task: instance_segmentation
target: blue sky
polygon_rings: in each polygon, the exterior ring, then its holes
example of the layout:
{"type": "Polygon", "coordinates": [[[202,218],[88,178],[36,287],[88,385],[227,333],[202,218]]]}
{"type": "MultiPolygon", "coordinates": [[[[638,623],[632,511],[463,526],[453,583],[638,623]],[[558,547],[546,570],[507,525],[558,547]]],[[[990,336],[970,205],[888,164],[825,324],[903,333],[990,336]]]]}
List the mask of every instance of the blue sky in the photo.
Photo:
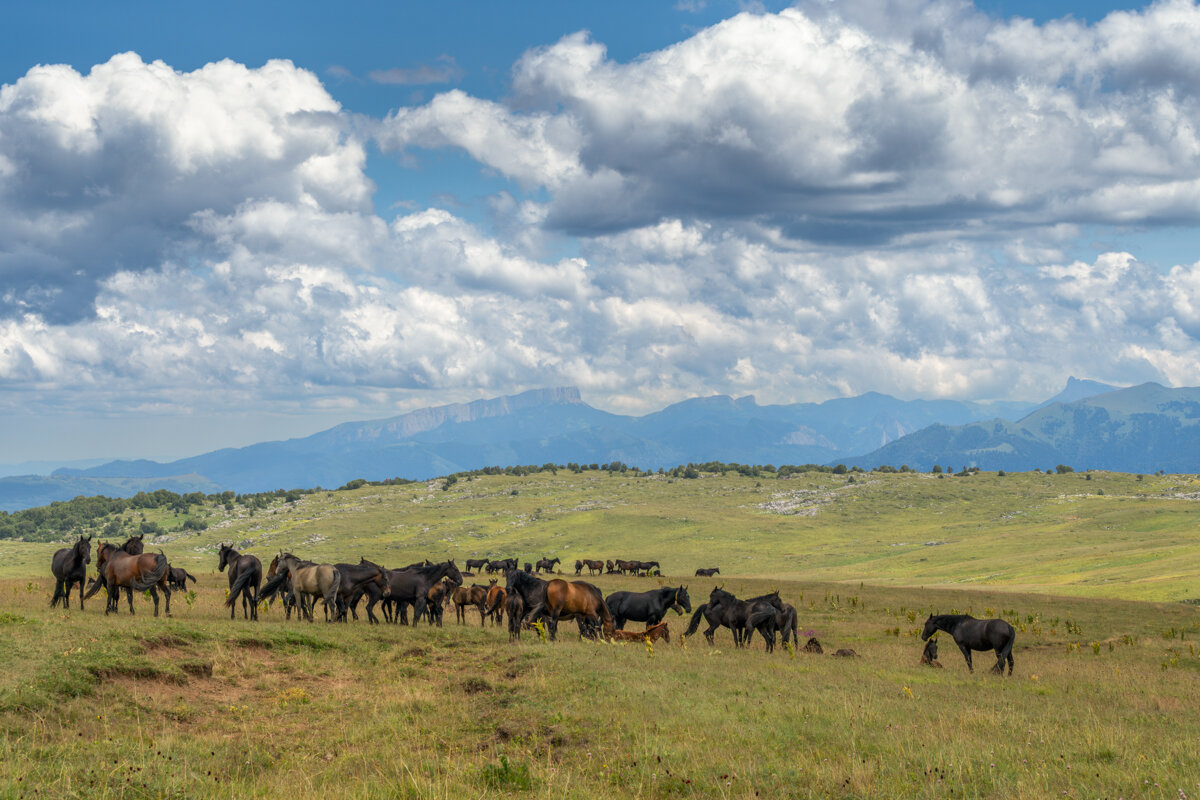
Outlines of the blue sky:
{"type": "Polygon", "coordinates": [[[475,3],[21,4],[5,13],[9,41],[0,60],[0,463],[118,456],[164,458],[311,432],[337,422],[550,385],[579,384],[586,400],[611,411],[641,413],[689,396],[724,393],[783,403],[878,391],[911,398],[1036,399],[1054,394],[1069,373],[1114,383],[1200,383],[1200,254],[1194,244],[1200,208],[1200,10],[1189,0],[1152,4],[930,0],[821,0],[751,4],[695,1],[672,4],[475,3]]]}

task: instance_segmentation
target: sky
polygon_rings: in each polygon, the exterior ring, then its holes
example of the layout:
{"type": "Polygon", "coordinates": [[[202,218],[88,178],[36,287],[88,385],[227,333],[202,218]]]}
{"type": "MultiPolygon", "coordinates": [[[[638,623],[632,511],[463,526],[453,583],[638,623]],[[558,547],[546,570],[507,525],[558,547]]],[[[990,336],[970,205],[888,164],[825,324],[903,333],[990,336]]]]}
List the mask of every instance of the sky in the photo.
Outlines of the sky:
{"type": "Polygon", "coordinates": [[[0,62],[0,464],[119,457],[169,458],[310,433],[338,423],[549,386],[577,385],[588,403],[617,413],[644,413],[691,396],[754,394],[760,403],[817,401],[875,391],[906,398],[1044,400],[1072,375],[1117,384],[1200,385],[1200,7],[1190,0],[1149,3],[985,0],[809,0],[795,3],[672,2],[211,3],[26,3],[7,10],[0,62]]]}

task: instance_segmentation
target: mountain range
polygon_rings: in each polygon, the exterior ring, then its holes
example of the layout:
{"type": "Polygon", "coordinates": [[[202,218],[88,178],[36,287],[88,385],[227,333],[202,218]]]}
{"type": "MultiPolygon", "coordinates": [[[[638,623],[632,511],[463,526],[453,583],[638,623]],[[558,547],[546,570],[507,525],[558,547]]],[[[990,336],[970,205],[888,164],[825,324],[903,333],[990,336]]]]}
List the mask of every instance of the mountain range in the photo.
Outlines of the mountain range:
{"type": "Polygon", "coordinates": [[[0,477],[0,509],[9,511],[85,494],[127,495],[153,487],[179,491],[266,491],[283,488],[336,487],[356,478],[426,478],[493,465],[620,462],[648,469],[715,460],[753,464],[907,465],[927,471],[933,464],[1012,470],[1053,467],[1058,464],[1128,471],[1200,471],[1200,389],[1172,389],[1153,384],[1127,388],[1071,378],[1062,392],[1043,402],[972,403],[949,400],[902,400],[875,392],[817,403],[759,405],[752,396],[693,398],[643,416],[616,415],[587,405],[575,387],[534,390],[517,395],[423,409],[387,419],[347,423],[301,438],[224,449],[166,463],[124,460],[54,471],[51,475],[0,477]]]}

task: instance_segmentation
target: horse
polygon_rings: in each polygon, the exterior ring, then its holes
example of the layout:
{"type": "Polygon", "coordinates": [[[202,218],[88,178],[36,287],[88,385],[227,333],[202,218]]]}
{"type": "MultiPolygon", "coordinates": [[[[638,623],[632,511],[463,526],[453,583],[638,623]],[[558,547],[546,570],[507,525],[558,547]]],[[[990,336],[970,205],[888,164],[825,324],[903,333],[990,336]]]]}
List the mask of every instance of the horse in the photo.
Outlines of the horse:
{"type": "Polygon", "coordinates": [[[503,611],[506,595],[505,589],[497,585],[496,581],[493,578],[487,591],[485,602],[485,617],[490,617],[493,621],[493,625],[498,625],[502,622],[503,611]]]}
{"type": "Polygon", "coordinates": [[[187,580],[192,580],[194,584],[198,582],[196,578],[189,573],[184,568],[168,567],[167,583],[175,590],[180,591],[187,591],[187,580]]]}
{"type": "Polygon", "coordinates": [[[313,610],[317,596],[323,598],[326,610],[326,621],[336,621],[338,617],[338,597],[342,581],[341,572],[331,564],[318,564],[307,566],[301,566],[301,560],[289,553],[281,552],[278,557],[277,575],[286,573],[291,583],[290,595],[296,598],[301,612],[307,621],[313,622],[313,610]]]}
{"type": "Polygon", "coordinates": [[[535,572],[541,572],[543,571],[550,574],[554,574],[554,566],[562,561],[560,558],[556,557],[552,559],[544,558],[537,561],[535,567],[535,572]]]}
{"type": "Polygon", "coordinates": [[[473,570],[477,571],[486,568],[489,563],[489,559],[485,558],[480,559],[465,559],[465,569],[469,571],[473,570]]]}
{"type": "Polygon", "coordinates": [[[795,607],[784,602],[781,608],[767,607],[751,614],[747,621],[745,630],[747,638],[752,636],[752,631],[756,629],[762,634],[766,643],[766,651],[771,653],[774,649],[776,632],[782,632],[782,644],[786,646],[790,638],[794,648],[798,646],[798,615],[795,607]]]}
{"type": "Polygon", "coordinates": [[[527,606],[525,619],[531,621],[541,614],[546,617],[549,636],[552,641],[556,638],[557,627],[559,619],[578,619],[581,623],[581,636],[588,629],[601,626],[605,635],[610,637],[614,629],[611,615],[598,588],[588,582],[554,579],[547,582],[525,573],[509,571],[507,591],[518,591],[527,606]]]}
{"type": "Polygon", "coordinates": [[[921,639],[927,641],[938,630],[944,631],[952,637],[964,656],[970,672],[973,672],[971,650],[982,651],[993,650],[997,656],[997,661],[991,671],[1003,676],[1005,660],[1008,666],[1008,675],[1012,675],[1014,664],[1012,650],[1015,639],[1015,631],[1011,624],[1001,619],[980,620],[968,615],[931,615],[926,620],[921,639]]]}
{"type": "Polygon", "coordinates": [[[664,621],[653,625],[648,625],[644,631],[632,631],[616,630],[613,634],[613,640],[619,642],[630,642],[647,641],[652,643],[661,638],[670,644],[670,636],[668,623],[664,621]]]}
{"type": "Polygon", "coordinates": [[[581,563],[589,569],[589,576],[594,575],[603,574],[605,565],[603,560],[593,560],[583,559],[581,563]]]}
{"type": "Polygon", "coordinates": [[[84,609],[84,583],[87,576],[87,566],[91,560],[91,533],[85,539],[82,535],[72,547],[57,550],[52,558],[51,570],[56,580],[55,590],[50,604],[53,608],[61,602],[64,609],[69,609],[69,599],[72,588],[78,583],[80,598],[80,610],[84,609]]]}
{"type": "Polygon", "coordinates": [[[157,589],[161,588],[165,597],[166,616],[170,616],[170,602],[171,590],[166,581],[169,566],[166,556],[161,553],[153,554],[132,555],[110,543],[101,543],[98,550],[97,563],[100,578],[90,591],[94,594],[102,586],[108,588],[108,597],[105,614],[119,612],[120,589],[125,587],[130,613],[135,614],[132,598],[134,591],[150,591],[154,604],[154,615],[159,617],[159,602],[157,589]]]}
{"type": "Polygon", "coordinates": [[[515,558],[508,558],[506,559],[493,559],[489,561],[486,570],[487,572],[491,573],[507,571],[509,569],[516,569],[519,561],[515,558]]]}
{"type": "Polygon", "coordinates": [[[427,601],[426,612],[431,626],[442,627],[442,623],[444,607],[452,591],[453,584],[448,584],[444,579],[435,583],[428,591],[426,597],[427,601]]]}
{"type": "Polygon", "coordinates": [[[700,568],[695,571],[695,576],[711,577],[720,573],[719,567],[715,567],[713,568],[700,568]]]}
{"type": "Polygon", "coordinates": [[[674,609],[677,614],[691,613],[692,609],[686,585],[676,588],[668,587],[637,593],[626,591],[620,591],[610,594],[605,601],[613,618],[614,627],[618,630],[622,630],[627,620],[643,622],[650,626],[661,622],[668,610],[674,609]]]}
{"type": "Polygon", "coordinates": [[[582,560],[576,560],[574,567],[575,567],[575,576],[581,576],[582,571],[584,564],[582,560]]]}
{"type": "MultiPolygon", "coordinates": [[[[286,614],[285,618],[289,620],[296,605],[296,596],[289,591],[290,585],[290,577],[287,571],[279,571],[280,556],[276,555],[272,560],[266,573],[267,581],[262,587],[258,594],[258,600],[272,601],[275,594],[281,594],[286,614]]],[[[299,566],[314,566],[316,562],[301,560],[299,566]]]]}
{"type": "Polygon", "coordinates": [[[606,574],[613,574],[617,573],[617,569],[613,561],[610,559],[605,562],[606,566],[606,574]]]}
{"type": "Polygon", "coordinates": [[[510,642],[519,639],[523,620],[525,615],[525,608],[523,600],[520,594],[515,592],[506,592],[504,610],[507,617],[507,624],[510,642]]]}
{"type": "Polygon", "coordinates": [[[637,565],[635,570],[636,574],[647,576],[654,574],[661,574],[661,568],[659,562],[655,561],[640,561],[634,562],[637,565]]]}
{"type": "Polygon", "coordinates": [[[769,594],[742,601],[716,586],[710,594],[709,602],[698,607],[687,630],[683,634],[684,638],[694,634],[702,617],[710,624],[704,635],[710,645],[714,643],[713,634],[721,626],[729,627],[734,637],[735,646],[740,647],[747,643],[754,628],[747,629],[748,618],[755,612],[771,607],[777,610],[782,610],[783,606],[777,591],[769,594]]]}
{"type": "Polygon", "coordinates": [[[468,607],[475,606],[481,615],[481,628],[484,624],[486,617],[486,608],[488,588],[476,584],[469,587],[459,586],[453,591],[452,598],[456,611],[456,620],[461,624],[466,624],[466,611],[468,607]]]}
{"type": "Polygon", "coordinates": [[[378,620],[373,611],[374,605],[381,600],[387,587],[387,582],[384,568],[360,556],[360,564],[338,563],[333,566],[343,575],[338,598],[338,618],[345,622],[347,609],[356,621],[357,617],[356,604],[364,594],[368,595],[367,613],[369,624],[378,624],[378,620]]]}
{"type": "Polygon", "coordinates": [[[130,536],[120,547],[121,550],[131,555],[141,555],[144,551],[143,547],[145,534],[139,534],[134,536],[130,536]]]}
{"type": "Polygon", "coordinates": [[[631,572],[636,574],[637,566],[640,562],[620,559],[616,559],[615,562],[617,572],[621,574],[627,574],[631,572]]]}
{"type": "Polygon", "coordinates": [[[445,562],[428,565],[412,565],[402,570],[392,570],[387,572],[387,591],[389,604],[394,604],[393,623],[400,621],[402,607],[410,602],[414,607],[412,624],[415,625],[424,613],[428,600],[429,589],[436,583],[447,577],[455,583],[461,585],[463,579],[453,559],[445,562]]]}
{"type": "Polygon", "coordinates": [[[262,563],[257,557],[247,554],[243,555],[230,546],[220,544],[218,571],[224,571],[228,567],[229,592],[224,605],[230,608],[231,620],[235,618],[235,601],[240,595],[245,619],[258,621],[258,593],[262,578],[262,563]]]}
{"type": "Polygon", "coordinates": [[[933,668],[944,668],[938,659],[938,648],[936,636],[927,640],[920,660],[920,664],[929,666],[933,668]]]}

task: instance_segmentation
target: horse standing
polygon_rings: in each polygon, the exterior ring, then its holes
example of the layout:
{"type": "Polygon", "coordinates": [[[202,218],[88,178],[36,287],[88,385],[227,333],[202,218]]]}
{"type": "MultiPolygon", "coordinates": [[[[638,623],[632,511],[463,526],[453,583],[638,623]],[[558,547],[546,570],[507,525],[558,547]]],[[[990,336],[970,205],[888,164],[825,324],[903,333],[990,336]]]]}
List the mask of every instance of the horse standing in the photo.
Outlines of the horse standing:
{"type": "Polygon", "coordinates": [[[51,570],[56,580],[55,590],[50,604],[53,608],[61,602],[64,609],[69,609],[69,599],[72,588],[78,583],[80,598],[80,610],[84,609],[84,585],[87,575],[87,566],[91,560],[91,533],[86,538],[81,535],[73,547],[57,550],[52,558],[51,570]]]}
{"type": "Polygon", "coordinates": [[[776,592],[742,601],[716,586],[710,594],[709,602],[698,607],[687,630],[682,634],[686,638],[696,631],[702,617],[710,624],[704,635],[710,645],[714,643],[713,635],[720,626],[729,627],[733,635],[736,648],[747,644],[753,628],[747,628],[748,619],[755,612],[765,610],[769,607],[779,611],[783,610],[783,604],[776,592]]]}
{"type": "Polygon", "coordinates": [[[537,561],[535,567],[535,572],[541,572],[543,571],[550,574],[553,574],[555,565],[560,563],[561,559],[557,557],[553,558],[554,559],[543,558],[537,561]]]}
{"type": "Polygon", "coordinates": [[[262,578],[262,564],[258,558],[249,554],[241,554],[229,545],[221,544],[219,552],[219,571],[223,571],[228,567],[229,590],[225,605],[230,608],[231,620],[234,619],[236,598],[241,597],[243,610],[245,619],[258,621],[258,593],[262,578]]]}
{"type": "Polygon", "coordinates": [[[677,614],[691,613],[692,609],[686,585],[677,588],[667,587],[638,593],[626,591],[614,592],[607,597],[605,602],[613,618],[614,627],[618,630],[623,629],[627,620],[642,622],[651,627],[662,621],[668,611],[674,609],[677,614]]]}
{"type": "Polygon", "coordinates": [[[291,595],[296,598],[300,609],[307,621],[313,622],[313,610],[317,596],[323,598],[326,610],[326,621],[336,621],[338,617],[338,597],[343,575],[331,564],[319,564],[308,566],[300,566],[300,559],[289,553],[281,553],[278,559],[278,571],[287,575],[291,583],[291,595]]]}
{"type": "Polygon", "coordinates": [[[588,582],[554,579],[547,582],[526,573],[514,571],[508,573],[507,592],[520,592],[527,607],[525,619],[531,621],[540,614],[545,616],[550,640],[556,639],[557,626],[560,619],[576,619],[580,621],[581,633],[600,627],[609,638],[614,630],[611,615],[598,588],[588,582]]]}
{"type": "Polygon", "coordinates": [[[447,577],[454,583],[461,585],[463,577],[452,559],[442,563],[427,565],[414,565],[402,570],[392,570],[387,573],[387,598],[394,607],[392,622],[399,622],[403,605],[411,603],[413,607],[413,626],[423,616],[428,602],[428,593],[435,583],[447,577]]]}
{"type": "Polygon", "coordinates": [[[1005,661],[1008,666],[1008,675],[1012,674],[1014,663],[1012,651],[1015,640],[1015,631],[1011,624],[1001,619],[980,620],[968,615],[934,615],[930,614],[924,626],[921,638],[926,641],[938,630],[944,631],[952,637],[964,656],[970,672],[973,668],[971,651],[982,651],[993,650],[997,656],[997,661],[991,671],[1003,676],[1005,661]]]}
{"type": "Polygon", "coordinates": [[[116,613],[119,609],[120,589],[125,587],[130,613],[135,614],[132,598],[134,591],[150,591],[154,604],[154,615],[159,617],[159,601],[157,589],[162,589],[165,598],[166,616],[170,616],[170,604],[171,590],[167,582],[168,560],[162,553],[152,554],[132,555],[109,543],[101,543],[96,560],[101,579],[93,586],[93,593],[103,586],[108,588],[108,599],[105,613],[116,613]]]}

